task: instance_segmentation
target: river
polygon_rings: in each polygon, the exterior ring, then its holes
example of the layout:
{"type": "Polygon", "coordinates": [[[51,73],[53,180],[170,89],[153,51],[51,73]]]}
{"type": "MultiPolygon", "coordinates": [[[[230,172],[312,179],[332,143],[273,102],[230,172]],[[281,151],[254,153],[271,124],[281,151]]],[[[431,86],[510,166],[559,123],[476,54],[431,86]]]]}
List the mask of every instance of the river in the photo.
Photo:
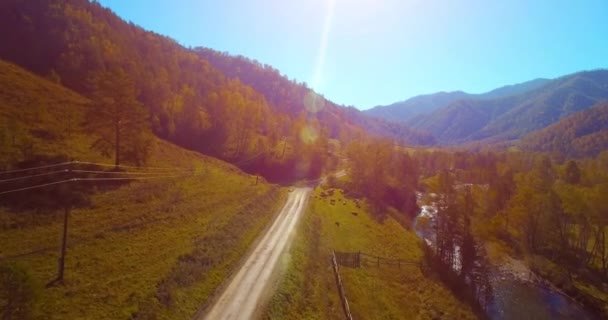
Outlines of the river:
{"type": "MultiPolygon", "coordinates": [[[[509,257],[504,265],[492,265],[490,277],[493,288],[493,301],[487,308],[489,317],[496,320],[509,319],[525,320],[530,319],[539,320],[543,319],[560,320],[564,319],[589,320],[598,318],[577,303],[554,289],[537,281],[532,281],[533,277],[524,262],[509,257]]],[[[434,242],[434,235],[431,228],[421,228],[418,222],[421,217],[426,216],[432,221],[436,213],[436,208],[432,205],[421,205],[421,211],[414,222],[414,228],[418,236],[428,243],[434,242]]],[[[423,198],[419,195],[419,201],[423,198]]]]}

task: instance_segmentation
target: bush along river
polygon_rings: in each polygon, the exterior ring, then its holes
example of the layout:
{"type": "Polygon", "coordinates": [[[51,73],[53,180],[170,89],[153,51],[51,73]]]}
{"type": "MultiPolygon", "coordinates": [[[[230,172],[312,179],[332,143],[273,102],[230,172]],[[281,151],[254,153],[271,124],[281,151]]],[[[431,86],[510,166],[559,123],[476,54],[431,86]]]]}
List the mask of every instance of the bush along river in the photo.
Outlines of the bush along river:
{"type": "MultiPolygon", "coordinates": [[[[515,319],[519,320],[534,319],[549,319],[554,320],[569,319],[584,320],[598,319],[593,313],[587,310],[577,302],[561,293],[558,289],[547,283],[531,272],[525,262],[507,256],[501,264],[493,263],[489,268],[489,278],[492,288],[492,298],[485,307],[485,311],[490,319],[515,319]]],[[[414,222],[414,229],[417,235],[430,246],[434,245],[435,237],[433,225],[437,214],[437,209],[432,205],[421,205],[421,210],[414,222]],[[423,218],[426,223],[420,223],[423,218]]],[[[422,199],[421,194],[417,198],[422,199]]]]}

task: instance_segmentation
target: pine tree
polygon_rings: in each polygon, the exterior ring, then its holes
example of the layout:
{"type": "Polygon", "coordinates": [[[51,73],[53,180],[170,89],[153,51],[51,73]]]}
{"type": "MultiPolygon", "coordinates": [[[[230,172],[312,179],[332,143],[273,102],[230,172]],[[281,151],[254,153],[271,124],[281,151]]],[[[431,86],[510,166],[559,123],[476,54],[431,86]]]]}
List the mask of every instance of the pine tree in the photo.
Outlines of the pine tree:
{"type": "MultiPolygon", "coordinates": [[[[109,71],[102,72],[94,77],[94,87],[93,92],[94,106],[90,111],[87,118],[89,128],[93,130],[98,137],[92,146],[108,156],[113,152],[116,166],[121,165],[122,157],[125,153],[135,153],[141,158],[145,158],[146,149],[142,144],[149,144],[149,139],[142,138],[149,134],[149,126],[148,115],[142,104],[136,100],[136,91],[134,83],[122,68],[114,68],[109,71]]],[[[140,158],[137,162],[142,162],[140,158]]]]}

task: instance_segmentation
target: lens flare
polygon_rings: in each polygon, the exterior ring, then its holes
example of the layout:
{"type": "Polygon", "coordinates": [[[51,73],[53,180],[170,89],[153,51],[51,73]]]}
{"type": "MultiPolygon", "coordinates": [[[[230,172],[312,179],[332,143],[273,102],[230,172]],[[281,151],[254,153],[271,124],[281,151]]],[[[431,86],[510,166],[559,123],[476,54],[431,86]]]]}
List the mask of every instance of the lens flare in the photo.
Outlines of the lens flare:
{"type": "Polygon", "coordinates": [[[313,88],[317,90],[322,86],[322,79],[325,62],[326,54],[331,27],[334,14],[334,10],[336,5],[336,0],[327,0],[327,12],[325,17],[318,56],[313,78],[311,83],[313,88]]]}
{"type": "Polygon", "coordinates": [[[316,129],[312,127],[307,125],[301,130],[300,134],[300,138],[303,143],[308,144],[313,144],[317,139],[319,135],[316,129]]]}

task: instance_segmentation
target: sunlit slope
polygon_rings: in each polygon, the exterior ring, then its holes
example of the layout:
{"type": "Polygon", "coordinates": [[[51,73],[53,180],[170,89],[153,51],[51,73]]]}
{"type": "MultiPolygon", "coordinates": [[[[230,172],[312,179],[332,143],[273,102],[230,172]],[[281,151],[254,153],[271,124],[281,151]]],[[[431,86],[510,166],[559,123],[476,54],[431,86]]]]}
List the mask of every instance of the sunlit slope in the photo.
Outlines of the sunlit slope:
{"type": "MultiPolygon", "coordinates": [[[[390,217],[380,223],[369,215],[364,204],[359,208],[354,200],[347,198],[339,191],[328,197],[319,197],[323,190],[317,189],[309,204],[309,210],[302,220],[290,254],[284,261],[285,275],[266,312],[265,319],[339,319],[344,317],[330,261],[331,250],[351,252],[361,252],[389,258],[421,261],[422,253],[416,235],[403,227],[390,217]]],[[[460,302],[438,281],[425,277],[417,265],[399,267],[383,265],[379,267],[369,265],[362,268],[341,267],[340,271],[352,314],[355,319],[475,319],[468,306],[460,302]]]]}
{"type": "MultiPolygon", "coordinates": [[[[155,138],[147,166],[188,169],[177,177],[136,181],[92,195],[88,206],[74,208],[70,216],[68,249],[66,261],[65,284],[48,288],[43,286],[56,277],[63,219],[62,212],[46,212],[12,211],[0,205],[0,263],[16,263],[29,272],[38,290],[36,318],[47,319],[125,319],[129,318],[186,319],[192,316],[236,266],[258,234],[264,229],[282,202],[284,195],[280,188],[260,181],[223,162],[189,151],[155,138]]],[[[3,148],[0,156],[1,170],[32,155],[63,155],[75,160],[111,163],[111,159],[104,157],[89,147],[94,138],[87,133],[80,120],[90,104],[88,100],[62,87],[5,62],[0,62],[0,132],[9,150],[3,148]],[[65,119],[74,119],[71,128],[65,119]]]]}
{"type": "Polygon", "coordinates": [[[40,154],[53,155],[61,153],[71,157],[77,158],[100,159],[91,154],[89,149],[92,139],[83,133],[82,124],[85,111],[90,105],[90,101],[75,93],[57,84],[39,77],[13,64],[0,60],[0,170],[11,162],[21,161],[26,157],[33,154],[40,154]]]}

